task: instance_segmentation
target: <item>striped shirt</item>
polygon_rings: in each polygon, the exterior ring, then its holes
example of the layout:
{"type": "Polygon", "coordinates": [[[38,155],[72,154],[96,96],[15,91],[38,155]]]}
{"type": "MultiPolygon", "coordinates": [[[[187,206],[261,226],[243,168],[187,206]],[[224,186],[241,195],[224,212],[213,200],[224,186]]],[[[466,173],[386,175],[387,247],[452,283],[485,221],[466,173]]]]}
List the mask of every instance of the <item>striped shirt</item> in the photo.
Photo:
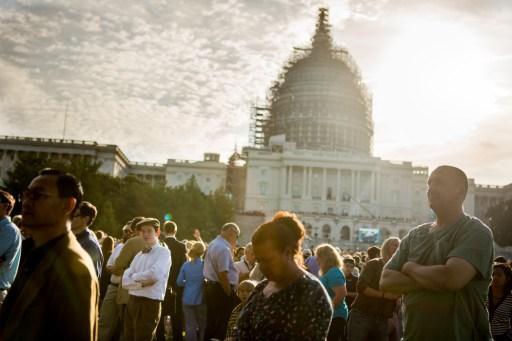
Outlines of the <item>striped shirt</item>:
{"type": "Polygon", "coordinates": [[[510,321],[512,316],[512,292],[509,292],[501,302],[499,302],[495,307],[492,300],[492,294],[490,293],[488,298],[489,316],[492,336],[496,336],[505,334],[511,330],[511,325],[510,321]]]}

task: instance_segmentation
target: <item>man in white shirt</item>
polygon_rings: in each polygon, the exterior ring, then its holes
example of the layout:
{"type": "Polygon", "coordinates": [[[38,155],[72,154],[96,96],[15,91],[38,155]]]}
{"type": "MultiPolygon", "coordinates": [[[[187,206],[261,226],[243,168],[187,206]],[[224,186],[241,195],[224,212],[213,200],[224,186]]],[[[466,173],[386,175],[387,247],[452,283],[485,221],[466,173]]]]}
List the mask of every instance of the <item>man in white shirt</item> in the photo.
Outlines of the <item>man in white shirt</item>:
{"type": "Polygon", "coordinates": [[[252,244],[250,241],[245,247],[244,251],[244,255],[240,261],[233,263],[238,273],[239,278],[239,282],[249,279],[249,275],[255,265],[255,257],[252,244]]]}
{"type": "Polygon", "coordinates": [[[160,233],[160,224],[158,220],[153,218],[145,218],[136,225],[140,230],[147,247],[137,254],[131,263],[129,268],[124,272],[122,279],[122,287],[128,289],[129,295],[129,299],[126,311],[124,323],[124,336],[126,341],[145,340],[152,340],[155,336],[157,327],[161,314],[161,303],[164,299],[171,263],[171,257],[169,249],[163,246],[158,243],[158,237],[160,233]]]}

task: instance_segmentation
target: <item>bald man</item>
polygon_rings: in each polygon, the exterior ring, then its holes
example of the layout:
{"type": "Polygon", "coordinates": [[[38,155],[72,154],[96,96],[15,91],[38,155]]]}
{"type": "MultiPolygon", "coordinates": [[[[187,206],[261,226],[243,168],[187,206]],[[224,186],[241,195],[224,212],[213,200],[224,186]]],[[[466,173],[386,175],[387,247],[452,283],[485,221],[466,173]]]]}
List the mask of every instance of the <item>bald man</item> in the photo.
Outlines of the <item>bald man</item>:
{"type": "Polygon", "coordinates": [[[478,219],[464,214],[463,205],[468,189],[468,180],[463,171],[453,166],[442,166],[435,169],[429,177],[427,194],[430,207],[436,213],[436,221],[421,225],[411,230],[402,241],[398,250],[386,265],[381,277],[380,284],[381,290],[404,294],[405,314],[404,341],[443,340],[492,340],[488,320],[488,315],[484,302],[491,279],[494,251],[492,234],[489,228],[478,219]]]}

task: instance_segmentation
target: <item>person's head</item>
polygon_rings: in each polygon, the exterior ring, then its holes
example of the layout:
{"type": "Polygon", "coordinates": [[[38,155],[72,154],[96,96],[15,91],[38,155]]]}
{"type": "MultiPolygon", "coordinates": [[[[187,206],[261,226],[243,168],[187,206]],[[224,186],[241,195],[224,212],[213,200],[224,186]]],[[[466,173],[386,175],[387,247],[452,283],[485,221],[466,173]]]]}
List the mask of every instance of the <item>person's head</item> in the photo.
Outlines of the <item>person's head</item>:
{"type": "Polygon", "coordinates": [[[340,268],[341,270],[342,264],[342,259],[337,251],[332,245],[328,244],[320,244],[315,250],[317,261],[320,268],[320,275],[325,275],[329,269],[334,268],[340,268]]]}
{"type": "Polygon", "coordinates": [[[509,292],[512,288],[512,271],[508,265],[503,263],[494,263],[493,267],[492,278],[491,286],[496,287],[503,288],[504,292],[509,292]]]}
{"type": "Polygon", "coordinates": [[[354,263],[355,261],[355,266],[359,266],[361,262],[361,257],[358,255],[353,255],[354,263]]]}
{"type": "Polygon", "coordinates": [[[127,224],[123,226],[122,231],[122,239],[123,243],[127,241],[127,240],[133,236],[133,231],[129,223],[127,223],[127,224]]]}
{"type": "Polygon", "coordinates": [[[20,215],[16,215],[12,218],[12,222],[20,228],[21,228],[21,224],[22,216],[20,215]]]}
{"type": "Polygon", "coordinates": [[[101,247],[103,255],[106,257],[106,255],[107,255],[113,251],[115,242],[114,238],[110,236],[106,236],[103,240],[101,244],[101,247]]]}
{"type": "Polygon", "coordinates": [[[245,247],[238,247],[235,252],[234,255],[235,260],[237,261],[241,260],[242,256],[244,256],[245,251],[245,247]]]}
{"type": "Polygon", "coordinates": [[[254,252],[253,246],[251,242],[247,243],[244,250],[244,257],[247,262],[251,264],[255,263],[256,261],[255,257],[254,252]]]}
{"type": "Polygon", "coordinates": [[[95,230],[94,233],[97,239],[100,243],[108,236],[108,234],[101,230],[95,230]]]}
{"type": "Polygon", "coordinates": [[[144,219],[146,218],[142,216],[138,216],[131,219],[128,223],[132,231],[136,234],[138,233],[137,228],[137,224],[144,219]]]}
{"type": "Polygon", "coordinates": [[[304,249],[303,252],[303,259],[305,260],[312,256],[312,251],[309,249],[304,249]]]}
{"type": "Polygon", "coordinates": [[[386,261],[390,259],[396,251],[398,248],[400,244],[400,239],[396,237],[390,237],[385,240],[381,246],[381,252],[382,258],[386,261]]]}
{"type": "Polygon", "coordinates": [[[300,262],[299,257],[300,257],[302,241],[305,235],[305,231],[301,222],[294,214],[284,211],[280,211],[274,216],[272,220],[261,225],[257,228],[252,237],[252,242],[256,259],[260,266],[261,271],[269,280],[279,282],[277,281],[284,279],[282,275],[286,276],[286,270],[290,270],[300,262]]]}
{"type": "Polygon", "coordinates": [[[77,233],[82,231],[93,223],[97,215],[97,211],[96,207],[89,202],[83,201],[78,207],[78,208],[74,214],[71,225],[73,232],[77,233]]]}
{"type": "Polygon", "coordinates": [[[166,221],[163,226],[163,232],[165,236],[170,236],[172,237],[176,235],[177,231],[177,226],[175,222],[171,221],[166,221]]]}
{"type": "Polygon", "coordinates": [[[429,177],[427,182],[428,188],[427,195],[430,207],[438,215],[444,212],[456,209],[461,209],[468,190],[468,180],[466,174],[461,169],[451,166],[440,166],[433,171],[429,177]]]}
{"type": "Polygon", "coordinates": [[[381,257],[380,256],[380,251],[379,247],[375,246],[374,246],[367,248],[367,252],[369,260],[377,258],[381,257]]]}
{"type": "Polygon", "coordinates": [[[257,282],[252,280],[243,280],[239,285],[237,291],[237,295],[243,304],[245,304],[253,291],[255,288],[257,284],[257,282]]]}
{"type": "Polygon", "coordinates": [[[497,256],[494,260],[495,263],[507,263],[507,259],[503,256],[497,256]]]}
{"type": "Polygon", "coordinates": [[[190,241],[190,247],[188,253],[188,257],[192,260],[194,260],[203,256],[206,250],[206,248],[205,244],[199,241],[190,241]]]}
{"type": "Polygon", "coordinates": [[[82,200],[83,193],[81,185],[73,175],[54,169],[43,169],[31,182],[28,187],[22,194],[22,225],[30,229],[39,229],[58,226],[66,226],[74,214],[76,209],[82,200]]]}
{"type": "Polygon", "coordinates": [[[153,246],[158,242],[158,238],[160,233],[160,222],[155,218],[144,218],[137,223],[136,227],[140,232],[141,237],[142,237],[148,246],[153,246]]]}
{"type": "Polygon", "coordinates": [[[342,267],[345,277],[347,277],[347,278],[352,276],[352,273],[355,267],[355,261],[352,256],[348,255],[344,255],[346,256],[343,256],[343,269],[342,267]]]}
{"type": "Polygon", "coordinates": [[[10,193],[3,190],[0,190],[0,218],[6,217],[6,216],[10,215],[15,204],[15,199],[10,193]]]}
{"type": "Polygon", "coordinates": [[[230,222],[225,224],[224,224],[221,229],[221,236],[230,242],[233,246],[236,245],[237,240],[240,234],[240,229],[237,224],[233,223],[234,222],[230,222]]]}

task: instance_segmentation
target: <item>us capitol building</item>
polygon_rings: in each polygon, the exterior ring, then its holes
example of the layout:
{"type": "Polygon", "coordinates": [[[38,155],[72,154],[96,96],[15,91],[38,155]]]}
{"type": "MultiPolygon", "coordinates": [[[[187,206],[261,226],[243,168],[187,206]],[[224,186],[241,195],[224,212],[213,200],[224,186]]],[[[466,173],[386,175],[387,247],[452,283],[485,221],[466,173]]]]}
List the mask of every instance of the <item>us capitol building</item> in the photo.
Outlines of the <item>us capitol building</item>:
{"type": "MultiPolygon", "coordinates": [[[[362,81],[360,71],[347,49],[333,46],[326,9],[320,9],[311,47],[296,48],[277,80],[270,86],[266,103],[254,106],[251,111],[250,144],[239,153],[235,151],[227,163],[221,163],[217,153],[206,153],[202,161],[195,161],[169,159],[164,164],[132,163],[116,145],[103,145],[96,142],[4,136],[0,138],[0,179],[5,179],[20,153],[30,153],[49,158],[68,160],[84,158],[103,162],[100,171],[115,176],[133,175],[154,185],[179,186],[194,176],[204,194],[223,186],[232,196],[238,212],[236,219],[247,233],[279,210],[288,210],[297,213],[304,223],[308,233],[308,244],[327,242],[344,247],[355,247],[379,242],[391,235],[403,237],[411,227],[433,219],[426,198],[428,167],[415,166],[410,162],[391,162],[372,155],[372,142],[374,130],[372,115],[372,98],[362,81]]],[[[465,211],[483,218],[489,206],[512,197],[512,184],[504,187],[476,185],[470,178],[470,188],[465,204],[465,211]]]]}

